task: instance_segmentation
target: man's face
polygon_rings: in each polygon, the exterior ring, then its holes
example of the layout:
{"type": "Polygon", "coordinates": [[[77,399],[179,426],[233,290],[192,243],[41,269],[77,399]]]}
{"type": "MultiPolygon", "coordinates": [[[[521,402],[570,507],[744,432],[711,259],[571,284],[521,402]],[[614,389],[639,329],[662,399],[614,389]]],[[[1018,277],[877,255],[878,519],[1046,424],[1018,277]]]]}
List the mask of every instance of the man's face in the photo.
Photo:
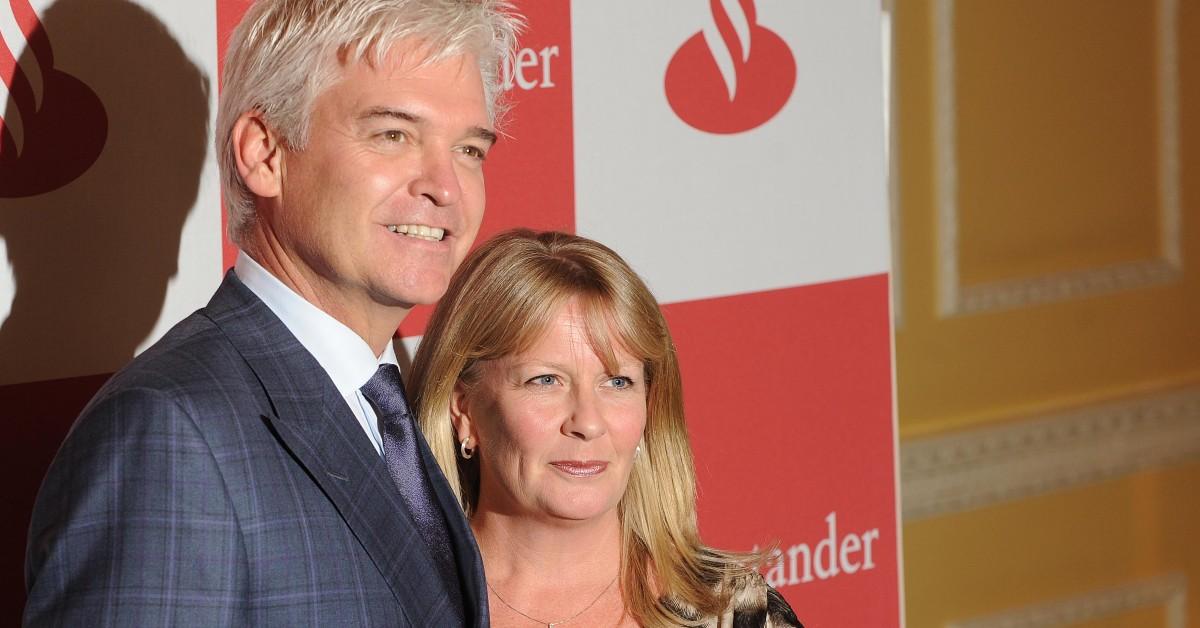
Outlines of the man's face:
{"type": "Polygon", "coordinates": [[[446,289],[450,276],[467,253],[479,229],[484,209],[483,158],[494,141],[476,59],[466,54],[418,68],[425,56],[414,42],[402,42],[395,45],[379,68],[360,62],[345,66],[343,79],[323,92],[314,103],[306,148],[282,155],[282,191],[276,203],[259,216],[275,255],[284,260],[283,270],[307,298],[342,320],[369,316],[376,306],[407,308],[436,301],[446,289]]]}

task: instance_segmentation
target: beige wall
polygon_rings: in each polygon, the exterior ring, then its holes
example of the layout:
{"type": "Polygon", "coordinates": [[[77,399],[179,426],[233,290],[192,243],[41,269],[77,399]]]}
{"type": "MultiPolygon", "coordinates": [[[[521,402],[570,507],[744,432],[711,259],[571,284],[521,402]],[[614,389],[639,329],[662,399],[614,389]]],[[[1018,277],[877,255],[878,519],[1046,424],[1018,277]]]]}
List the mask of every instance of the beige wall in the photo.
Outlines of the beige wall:
{"type": "Polygon", "coordinates": [[[1200,261],[1200,0],[895,0],[892,6],[894,203],[897,219],[897,342],[907,619],[909,626],[1001,626],[1178,627],[1200,621],[1200,261]]]}

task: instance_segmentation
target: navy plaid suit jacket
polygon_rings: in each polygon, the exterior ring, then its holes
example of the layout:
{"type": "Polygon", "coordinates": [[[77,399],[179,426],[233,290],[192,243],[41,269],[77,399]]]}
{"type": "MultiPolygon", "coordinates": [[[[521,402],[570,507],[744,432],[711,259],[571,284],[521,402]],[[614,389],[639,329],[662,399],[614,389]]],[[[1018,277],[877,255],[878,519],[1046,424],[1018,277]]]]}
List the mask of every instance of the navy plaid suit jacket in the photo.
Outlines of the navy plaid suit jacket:
{"type": "MultiPolygon", "coordinates": [[[[29,534],[26,562],[28,598],[24,616],[26,625],[153,626],[451,626],[457,624],[431,559],[383,462],[324,371],[271,311],[230,272],[208,306],[191,315],[114,377],[97,394],[76,422],[53,462],[37,498],[29,534]]],[[[433,483],[448,521],[462,579],[466,617],[471,626],[489,625],[482,562],[466,521],[444,478],[438,472],[433,483]]],[[[427,468],[439,467],[422,440],[427,468]]]]}

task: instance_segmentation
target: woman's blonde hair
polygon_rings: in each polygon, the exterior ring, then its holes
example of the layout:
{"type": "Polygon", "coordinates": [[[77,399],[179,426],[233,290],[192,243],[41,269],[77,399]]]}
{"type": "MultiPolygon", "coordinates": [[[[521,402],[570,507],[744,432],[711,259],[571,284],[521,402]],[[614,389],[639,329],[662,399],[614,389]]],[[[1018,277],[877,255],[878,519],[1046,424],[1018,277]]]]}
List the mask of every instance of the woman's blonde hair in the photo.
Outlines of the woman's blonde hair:
{"type": "Polygon", "coordinates": [[[470,255],[455,275],[435,311],[414,359],[409,385],[425,437],[469,517],[478,499],[478,459],[460,460],[449,404],[456,384],[472,387],[479,379],[481,363],[524,351],[540,338],[561,305],[574,298],[586,322],[591,346],[606,367],[616,372],[615,346],[642,360],[647,388],[647,417],[642,454],[637,458],[618,508],[622,527],[621,591],[628,610],[642,625],[676,625],[692,623],[679,609],[681,604],[705,615],[720,614],[729,600],[723,582],[749,572],[749,557],[714,550],[700,544],[695,513],[696,492],[694,466],[683,414],[682,387],[674,344],[656,300],[633,270],[612,250],[587,238],[563,233],[517,230],[498,235],[470,255]]]}

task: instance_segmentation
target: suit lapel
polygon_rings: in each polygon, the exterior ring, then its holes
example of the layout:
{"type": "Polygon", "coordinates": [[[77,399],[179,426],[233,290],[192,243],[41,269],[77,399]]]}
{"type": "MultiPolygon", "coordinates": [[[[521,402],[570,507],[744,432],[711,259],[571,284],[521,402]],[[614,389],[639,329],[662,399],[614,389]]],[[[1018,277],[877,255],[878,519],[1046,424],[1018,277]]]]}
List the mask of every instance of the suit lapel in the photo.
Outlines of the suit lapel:
{"type": "MultiPolygon", "coordinates": [[[[270,400],[273,413],[262,417],[285,447],[330,500],[389,585],[398,603],[405,609],[420,609],[440,606],[421,585],[424,576],[414,571],[414,565],[433,565],[384,463],[325,372],[273,313],[230,272],[204,312],[220,327],[254,372],[270,400]]],[[[460,568],[482,587],[482,568],[478,564],[468,571],[460,561],[460,568]]],[[[438,474],[434,486],[441,485],[449,493],[445,480],[438,474]]],[[[461,542],[460,529],[454,529],[456,543],[461,542]]],[[[467,543],[474,549],[474,542],[467,529],[467,543]]],[[[437,466],[429,455],[426,463],[437,466]]],[[[476,548],[473,560],[479,561],[476,548]]]]}
{"type": "Polygon", "coordinates": [[[277,416],[267,418],[286,447],[306,469],[334,505],[390,586],[398,602],[406,608],[418,608],[435,605],[432,600],[424,599],[412,585],[412,579],[422,577],[412,571],[414,564],[432,565],[431,558],[398,494],[384,463],[361,430],[337,391],[309,405],[287,402],[277,407],[277,416]]]}

